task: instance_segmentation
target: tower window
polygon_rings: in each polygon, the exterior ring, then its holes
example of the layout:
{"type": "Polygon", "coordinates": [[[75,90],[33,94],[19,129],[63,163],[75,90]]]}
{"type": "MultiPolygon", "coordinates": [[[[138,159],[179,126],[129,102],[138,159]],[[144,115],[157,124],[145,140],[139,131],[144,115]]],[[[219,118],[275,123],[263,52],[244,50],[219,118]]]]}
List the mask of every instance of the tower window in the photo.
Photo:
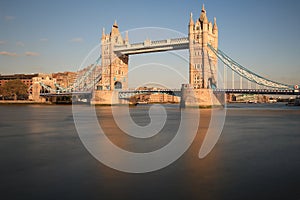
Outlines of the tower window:
{"type": "Polygon", "coordinates": [[[200,79],[199,75],[195,75],[194,79],[194,83],[200,83],[200,79]]]}
{"type": "Polygon", "coordinates": [[[200,64],[194,64],[194,69],[199,69],[200,68],[200,64]]]}

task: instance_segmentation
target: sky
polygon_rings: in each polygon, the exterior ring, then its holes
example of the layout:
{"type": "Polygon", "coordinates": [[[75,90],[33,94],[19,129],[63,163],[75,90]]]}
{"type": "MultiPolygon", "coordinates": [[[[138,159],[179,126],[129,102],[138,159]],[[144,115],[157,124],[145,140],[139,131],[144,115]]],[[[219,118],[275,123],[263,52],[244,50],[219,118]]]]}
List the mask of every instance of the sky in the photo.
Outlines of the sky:
{"type": "MultiPolygon", "coordinates": [[[[111,0],[107,1],[95,0],[86,1],[70,0],[59,1],[55,0],[50,1],[30,0],[0,0],[0,74],[27,73],[47,73],[69,71],[76,71],[81,68],[87,55],[100,43],[102,28],[109,32],[113,23],[116,19],[121,32],[129,30],[129,38],[130,42],[142,41],[146,39],[165,39],[169,37],[187,37],[189,19],[191,11],[195,20],[199,17],[203,2],[210,22],[216,16],[219,32],[219,48],[228,55],[245,67],[263,76],[275,81],[291,84],[300,84],[300,66],[299,62],[300,48],[300,1],[294,0],[279,1],[275,0],[223,0],[171,0],[158,1],[154,0],[111,0]]],[[[152,82],[164,84],[170,87],[179,88],[181,83],[188,82],[188,52],[185,50],[177,52],[157,53],[129,56],[129,86],[135,87],[146,82],[152,82]]]]}

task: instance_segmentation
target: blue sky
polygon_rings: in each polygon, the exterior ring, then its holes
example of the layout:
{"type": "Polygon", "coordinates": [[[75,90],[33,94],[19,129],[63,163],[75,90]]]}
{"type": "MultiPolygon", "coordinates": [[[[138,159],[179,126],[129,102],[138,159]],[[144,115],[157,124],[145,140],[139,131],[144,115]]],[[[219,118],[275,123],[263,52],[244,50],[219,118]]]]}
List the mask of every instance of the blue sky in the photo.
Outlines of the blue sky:
{"type": "MultiPolygon", "coordinates": [[[[241,64],[257,73],[273,80],[293,84],[300,84],[300,66],[299,62],[300,48],[300,2],[296,0],[277,1],[277,0],[244,1],[234,0],[219,1],[215,0],[204,1],[194,0],[183,0],[145,1],[141,0],[125,1],[112,0],[106,1],[97,0],[85,1],[67,0],[63,1],[15,0],[1,0],[0,7],[0,74],[70,71],[77,71],[86,55],[99,43],[103,27],[109,31],[116,18],[121,31],[131,30],[136,28],[151,27],[161,27],[187,34],[188,24],[190,12],[193,12],[194,20],[199,17],[202,5],[204,2],[210,22],[216,16],[219,30],[219,48],[241,64]]],[[[188,66],[172,54],[160,53],[135,56],[130,57],[130,64],[129,69],[133,73],[129,74],[130,86],[135,86],[144,82],[157,81],[178,88],[188,75],[188,66]],[[171,66],[175,70],[174,74],[167,70],[171,66]],[[135,68],[143,64],[146,68],[135,68]],[[158,63],[156,67],[150,64],[154,62],[158,63]],[[178,73],[184,77],[175,78],[178,73]]],[[[151,39],[153,35],[149,33],[144,36],[151,39]]],[[[187,52],[177,52],[186,57],[187,52]]],[[[167,31],[166,36],[173,31],[167,31]]]]}

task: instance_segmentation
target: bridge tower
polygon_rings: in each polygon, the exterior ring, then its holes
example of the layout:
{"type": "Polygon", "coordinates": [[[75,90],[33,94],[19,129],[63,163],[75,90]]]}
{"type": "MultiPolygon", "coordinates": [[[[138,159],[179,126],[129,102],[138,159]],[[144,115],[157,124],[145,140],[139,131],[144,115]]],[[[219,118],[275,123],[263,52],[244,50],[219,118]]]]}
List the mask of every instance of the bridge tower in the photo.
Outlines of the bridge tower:
{"type": "Polygon", "coordinates": [[[206,11],[203,4],[200,16],[194,23],[193,17],[191,12],[188,28],[189,50],[189,84],[183,84],[182,87],[181,106],[202,106],[204,107],[216,105],[220,105],[219,97],[214,96],[213,89],[217,87],[217,63],[218,59],[216,55],[211,51],[207,45],[208,43],[216,49],[218,48],[218,29],[216,21],[216,18],[214,18],[214,23],[208,21],[208,19],[206,15],[206,11]]]}
{"type": "Polygon", "coordinates": [[[117,55],[113,49],[115,45],[124,45],[128,44],[128,33],[126,33],[126,37],[127,38],[123,39],[119,31],[118,25],[115,21],[109,34],[106,34],[104,28],[103,31],[101,41],[101,46],[102,64],[101,62],[102,68],[102,78],[96,87],[100,90],[110,90],[127,89],[128,85],[128,55],[117,55]]]}
{"type": "Polygon", "coordinates": [[[210,43],[216,50],[218,47],[218,30],[216,22],[216,18],[214,18],[214,24],[208,21],[208,19],[206,15],[206,11],[203,5],[200,17],[194,23],[193,19],[192,12],[190,18],[188,35],[189,41],[189,77],[189,82],[191,86],[195,89],[203,89],[201,88],[210,89],[217,87],[217,56],[207,47],[207,43],[210,43]]]}
{"type": "Polygon", "coordinates": [[[110,33],[106,34],[104,28],[103,31],[101,41],[101,53],[102,57],[101,61],[102,71],[102,76],[100,80],[97,84],[96,89],[93,93],[93,97],[90,104],[108,104],[108,105],[121,103],[118,97],[118,90],[124,89],[128,89],[128,63],[129,55],[119,54],[114,51],[114,47],[117,45],[128,45],[128,32],[124,40],[122,37],[118,25],[115,20],[110,33]]]}

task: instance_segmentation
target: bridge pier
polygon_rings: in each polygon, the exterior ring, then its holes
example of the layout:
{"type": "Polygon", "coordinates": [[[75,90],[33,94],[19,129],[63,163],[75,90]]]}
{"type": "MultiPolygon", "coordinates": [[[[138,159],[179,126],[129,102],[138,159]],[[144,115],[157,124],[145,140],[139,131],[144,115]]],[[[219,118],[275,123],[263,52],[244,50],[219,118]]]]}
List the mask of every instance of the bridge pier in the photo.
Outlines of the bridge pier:
{"type": "Polygon", "coordinates": [[[212,89],[194,89],[192,85],[188,84],[182,84],[181,93],[181,99],[180,106],[183,107],[190,107],[209,108],[215,106],[221,106],[222,104],[222,98],[219,98],[214,94],[212,89]]]}
{"type": "Polygon", "coordinates": [[[93,96],[91,100],[90,104],[95,105],[113,105],[128,104],[130,103],[129,100],[123,99],[119,99],[119,91],[115,90],[97,90],[93,92],[93,96]]]}

